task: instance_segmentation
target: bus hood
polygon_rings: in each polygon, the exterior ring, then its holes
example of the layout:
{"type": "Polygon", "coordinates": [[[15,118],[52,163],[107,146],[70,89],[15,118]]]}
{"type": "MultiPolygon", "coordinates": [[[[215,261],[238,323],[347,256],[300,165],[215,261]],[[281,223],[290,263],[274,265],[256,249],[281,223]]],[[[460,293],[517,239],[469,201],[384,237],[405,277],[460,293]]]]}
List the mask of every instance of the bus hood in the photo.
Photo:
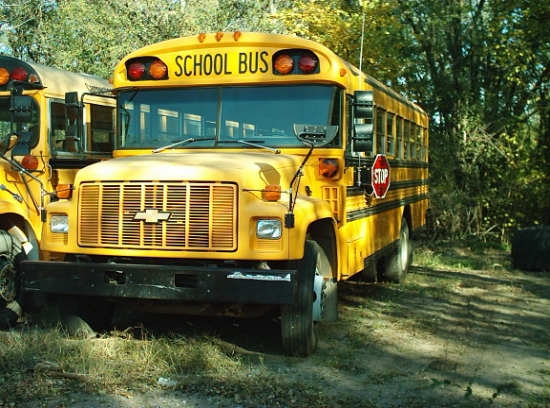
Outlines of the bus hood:
{"type": "Polygon", "coordinates": [[[76,186],[82,182],[109,181],[222,181],[241,183],[252,182],[255,175],[266,184],[273,184],[282,185],[285,189],[304,159],[301,156],[251,152],[229,153],[193,152],[195,153],[165,153],[123,157],[105,161],[91,165],[79,171],[75,181],[76,186]]]}

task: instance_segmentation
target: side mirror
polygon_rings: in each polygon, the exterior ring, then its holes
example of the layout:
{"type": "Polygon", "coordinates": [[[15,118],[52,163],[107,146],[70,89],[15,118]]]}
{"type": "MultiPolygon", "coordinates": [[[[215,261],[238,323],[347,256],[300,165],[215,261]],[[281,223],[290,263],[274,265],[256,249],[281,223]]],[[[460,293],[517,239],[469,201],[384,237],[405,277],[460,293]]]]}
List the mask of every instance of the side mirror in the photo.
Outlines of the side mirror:
{"type": "Polygon", "coordinates": [[[362,152],[373,153],[374,145],[374,127],[373,123],[374,113],[373,91],[356,91],[354,95],[353,110],[353,117],[355,122],[355,119],[363,119],[364,123],[354,123],[353,127],[353,133],[352,140],[353,144],[352,149],[356,152],[362,152]]]}
{"type": "Polygon", "coordinates": [[[374,147],[373,124],[355,124],[354,126],[353,147],[353,151],[358,152],[373,152],[374,147]]]}
{"type": "Polygon", "coordinates": [[[12,121],[15,123],[27,123],[32,122],[32,104],[33,98],[29,96],[19,95],[11,95],[10,100],[10,110],[12,117],[12,121]]]}
{"type": "Polygon", "coordinates": [[[355,91],[354,96],[354,117],[357,119],[363,119],[372,120],[374,111],[373,91],[355,91]]]}
{"type": "Polygon", "coordinates": [[[67,92],[65,95],[65,101],[66,121],[67,119],[66,128],[66,133],[67,137],[78,137],[78,125],[80,113],[80,105],[78,99],[78,92],[67,92]]]}
{"type": "Polygon", "coordinates": [[[67,92],[65,96],[66,126],[65,130],[67,149],[74,152],[79,151],[80,132],[82,124],[81,111],[81,107],[78,98],[78,92],[67,92]]]}

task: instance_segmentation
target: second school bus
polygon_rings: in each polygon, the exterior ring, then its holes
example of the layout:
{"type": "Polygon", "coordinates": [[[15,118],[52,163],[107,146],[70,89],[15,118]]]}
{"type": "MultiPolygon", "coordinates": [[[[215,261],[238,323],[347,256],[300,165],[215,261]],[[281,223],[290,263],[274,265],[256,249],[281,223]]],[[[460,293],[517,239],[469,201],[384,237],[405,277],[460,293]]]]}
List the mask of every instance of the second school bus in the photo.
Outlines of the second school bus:
{"type": "Polygon", "coordinates": [[[162,312],[240,316],[256,316],[273,307],[280,307],[283,351],[290,355],[309,356],[317,347],[319,322],[337,319],[337,284],[358,275],[401,282],[411,261],[411,237],[426,226],[428,117],[422,109],[342,59],[320,44],[293,36],[238,32],[206,34],[166,41],[139,49],[122,60],[115,69],[112,87],[117,96],[117,127],[114,159],[86,167],[77,173],[71,196],[48,205],[43,249],[67,254],[65,262],[23,262],[24,290],[57,293],[61,298],[61,313],[70,332],[105,327],[116,304],[162,312]]]}
{"type": "Polygon", "coordinates": [[[77,170],[87,165],[110,157],[114,142],[114,100],[106,95],[111,86],[107,80],[91,75],[71,72],[6,56],[0,56],[0,329],[15,325],[26,304],[20,287],[19,262],[23,259],[39,260],[64,256],[40,251],[43,223],[45,219],[45,207],[54,191],[72,185],[77,170]]]}

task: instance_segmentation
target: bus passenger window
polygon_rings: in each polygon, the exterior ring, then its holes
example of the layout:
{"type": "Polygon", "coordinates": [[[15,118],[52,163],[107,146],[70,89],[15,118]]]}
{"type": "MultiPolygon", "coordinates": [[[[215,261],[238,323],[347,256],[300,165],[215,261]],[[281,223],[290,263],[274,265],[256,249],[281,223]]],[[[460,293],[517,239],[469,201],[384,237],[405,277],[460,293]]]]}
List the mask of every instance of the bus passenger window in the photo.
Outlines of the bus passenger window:
{"type": "Polygon", "coordinates": [[[415,145],[416,137],[418,126],[413,124],[412,126],[411,124],[411,129],[410,134],[408,140],[408,154],[409,160],[413,160],[417,159],[416,154],[416,149],[415,145]]]}
{"type": "Polygon", "coordinates": [[[183,118],[184,116],[183,131],[183,135],[188,136],[203,136],[202,131],[202,117],[196,114],[184,113],[183,118]]]}
{"type": "Polygon", "coordinates": [[[255,129],[255,125],[251,124],[244,123],[243,126],[243,136],[244,138],[251,137],[249,138],[254,137],[255,133],[256,135],[255,129]]]}
{"type": "Polygon", "coordinates": [[[239,123],[235,121],[227,120],[225,122],[225,135],[229,136],[231,138],[238,138],[241,136],[239,130],[239,123]]]}
{"type": "Polygon", "coordinates": [[[404,121],[402,117],[397,117],[396,128],[396,140],[397,138],[395,157],[399,159],[403,159],[403,123],[404,121]]]}
{"type": "Polygon", "coordinates": [[[429,148],[428,139],[428,133],[427,129],[423,128],[423,152],[422,160],[424,161],[428,161],[428,153],[429,148]]]}
{"type": "Polygon", "coordinates": [[[385,121],[386,117],[386,113],[384,110],[377,108],[376,111],[376,121],[375,125],[376,131],[375,130],[376,136],[376,143],[375,150],[377,154],[385,154],[385,139],[384,137],[386,125],[385,121]]]}
{"type": "Polygon", "coordinates": [[[410,159],[409,146],[409,140],[411,136],[411,123],[407,119],[404,124],[405,128],[403,130],[403,144],[400,149],[403,149],[403,159],[408,160],[410,159]]]}
{"type": "Polygon", "coordinates": [[[390,156],[395,156],[395,142],[394,123],[395,115],[389,113],[387,114],[386,123],[386,133],[387,141],[386,154],[390,156]]]}
{"type": "Polygon", "coordinates": [[[421,127],[417,127],[416,147],[416,151],[415,155],[416,159],[421,160],[422,160],[423,144],[423,130],[421,127]]]}

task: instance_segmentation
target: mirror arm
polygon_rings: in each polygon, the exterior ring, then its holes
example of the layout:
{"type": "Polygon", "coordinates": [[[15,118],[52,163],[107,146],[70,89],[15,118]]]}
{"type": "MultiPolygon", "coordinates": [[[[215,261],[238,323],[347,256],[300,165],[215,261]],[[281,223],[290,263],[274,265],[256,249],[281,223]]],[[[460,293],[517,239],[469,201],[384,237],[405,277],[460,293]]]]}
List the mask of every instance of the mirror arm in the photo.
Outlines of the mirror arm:
{"type": "Polygon", "coordinates": [[[38,214],[40,215],[42,223],[46,221],[45,201],[44,198],[45,195],[51,195],[51,193],[47,192],[42,181],[27,170],[17,162],[8,158],[4,154],[0,154],[0,158],[4,160],[17,169],[18,173],[20,174],[28,192],[29,192],[38,214]],[[41,193],[40,194],[41,197],[40,204],[38,204],[31,193],[30,187],[27,180],[23,175],[27,175],[39,184],[41,193]]]}

